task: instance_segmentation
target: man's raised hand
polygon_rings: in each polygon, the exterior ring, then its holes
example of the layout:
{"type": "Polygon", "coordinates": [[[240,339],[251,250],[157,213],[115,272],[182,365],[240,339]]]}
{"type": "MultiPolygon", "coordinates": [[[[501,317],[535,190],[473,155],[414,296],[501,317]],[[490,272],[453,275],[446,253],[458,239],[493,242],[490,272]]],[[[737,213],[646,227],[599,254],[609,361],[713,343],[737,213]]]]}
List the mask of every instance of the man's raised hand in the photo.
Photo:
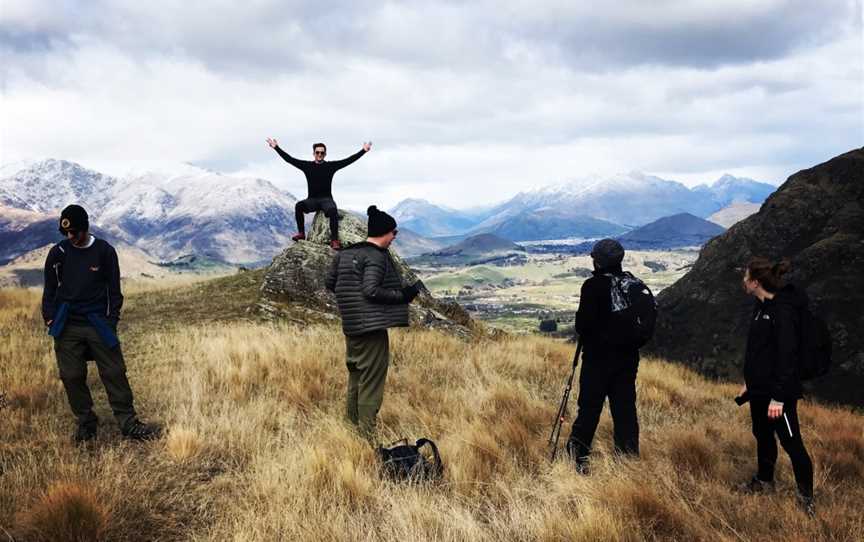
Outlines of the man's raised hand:
{"type": "Polygon", "coordinates": [[[365,152],[369,152],[371,149],[372,143],[371,141],[369,142],[365,142],[362,147],[365,152]]]}
{"type": "Polygon", "coordinates": [[[266,140],[269,146],[274,149],[278,147],[278,143],[277,140],[268,137],[266,140]]]}

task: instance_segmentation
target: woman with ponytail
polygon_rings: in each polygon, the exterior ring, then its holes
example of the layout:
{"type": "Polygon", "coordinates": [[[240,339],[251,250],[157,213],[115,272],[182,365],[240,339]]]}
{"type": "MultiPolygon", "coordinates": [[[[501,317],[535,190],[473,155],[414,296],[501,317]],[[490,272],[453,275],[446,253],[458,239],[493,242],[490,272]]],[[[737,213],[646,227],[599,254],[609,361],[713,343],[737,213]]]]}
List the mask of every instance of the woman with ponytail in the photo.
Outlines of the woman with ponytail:
{"type": "Polygon", "coordinates": [[[748,263],[743,278],[743,286],[746,293],[756,298],[748,334],[744,368],[745,386],[741,393],[750,399],[752,430],[757,442],[758,473],[743,487],[749,493],[759,493],[774,490],[774,470],[778,454],[775,434],[791,460],[797,485],[799,505],[811,516],[815,514],[813,495],[813,465],[801,438],[797,409],[797,403],[802,391],[799,375],[799,347],[802,310],[807,307],[808,300],[804,291],[790,284],[785,286],[781,278],[791,269],[788,259],[775,263],[763,258],[754,258],[748,263]]]}

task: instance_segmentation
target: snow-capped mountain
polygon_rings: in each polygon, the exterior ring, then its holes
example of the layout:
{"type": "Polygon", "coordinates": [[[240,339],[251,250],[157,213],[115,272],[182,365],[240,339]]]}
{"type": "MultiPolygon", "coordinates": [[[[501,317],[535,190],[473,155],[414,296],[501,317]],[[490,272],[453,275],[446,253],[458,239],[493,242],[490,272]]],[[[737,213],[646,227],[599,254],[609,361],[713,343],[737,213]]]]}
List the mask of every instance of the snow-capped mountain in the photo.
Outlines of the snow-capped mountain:
{"type": "Polygon", "coordinates": [[[396,219],[399,224],[411,229],[424,236],[440,236],[455,235],[463,232],[477,224],[479,220],[470,214],[465,212],[433,204],[424,199],[414,199],[410,198],[401,201],[388,212],[396,219]]]}
{"type": "Polygon", "coordinates": [[[0,169],[0,204],[11,207],[44,213],[56,211],[71,202],[87,202],[89,208],[96,214],[105,207],[117,182],[114,178],[83,167],[75,163],[61,160],[48,159],[38,162],[20,162],[7,165],[0,169]]]}
{"type": "Polygon", "coordinates": [[[172,259],[182,254],[193,253],[233,263],[247,263],[267,260],[288,244],[294,225],[294,197],[262,179],[235,177],[185,165],[173,171],[137,172],[121,178],[110,177],[71,162],[50,159],[33,163],[12,173],[7,165],[0,180],[0,202],[11,207],[55,214],[69,203],[81,203],[89,212],[92,224],[159,259],[172,259]]]}
{"type": "Polygon", "coordinates": [[[737,177],[726,174],[710,185],[704,184],[696,186],[692,190],[697,193],[709,196],[718,207],[717,211],[736,203],[742,203],[761,204],[778,188],[770,184],[756,181],[752,179],[737,177]]]}
{"type": "Polygon", "coordinates": [[[493,232],[504,237],[515,240],[549,239],[561,234],[562,222],[570,222],[571,235],[587,237],[622,233],[620,226],[633,227],[650,223],[663,217],[686,213],[704,218],[725,207],[732,201],[744,200],[761,203],[776,188],[772,185],[726,175],[711,185],[701,185],[691,190],[681,183],[638,172],[633,172],[609,177],[594,176],[582,178],[521,193],[493,209],[491,216],[472,228],[468,233],[493,232]],[[529,231],[520,225],[528,216],[532,217],[529,231]]]}
{"type": "Polygon", "coordinates": [[[687,212],[704,217],[716,210],[713,203],[680,183],[637,172],[632,172],[608,177],[587,177],[561,184],[549,186],[518,194],[498,208],[497,213],[479,225],[477,229],[483,228],[515,213],[530,211],[552,210],[591,217],[622,225],[635,226],[651,222],[661,217],[687,212]]]}

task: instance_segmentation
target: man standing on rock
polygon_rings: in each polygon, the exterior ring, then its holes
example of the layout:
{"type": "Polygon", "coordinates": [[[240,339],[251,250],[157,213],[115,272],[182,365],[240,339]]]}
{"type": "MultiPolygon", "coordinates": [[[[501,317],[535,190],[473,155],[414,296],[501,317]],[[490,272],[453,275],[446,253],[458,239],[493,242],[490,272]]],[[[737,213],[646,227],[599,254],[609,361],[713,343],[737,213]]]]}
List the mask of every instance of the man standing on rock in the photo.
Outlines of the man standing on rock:
{"type": "Polygon", "coordinates": [[[110,405],[124,437],[135,440],[148,440],[158,437],[159,430],[138,420],[133,404],[133,396],[126,374],[126,369],[117,334],[117,326],[123,301],[117,253],[112,245],[89,234],[89,218],[85,210],[77,205],[70,205],[61,212],[59,231],[68,238],[56,245],[49,251],[44,268],[44,287],[42,301],[42,316],[53,338],[60,378],[64,386],[71,409],[77,418],[78,426],[74,439],[77,444],[93,440],[97,434],[98,419],[92,409],[93,401],[87,382],[87,359],[94,359],[107,394],[110,405]]]}
{"type": "Polygon", "coordinates": [[[617,240],[605,239],[596,243],[591,252],[595,270],[592,276],[583,283],[579,307],[576,315],[575,328],[582,342],[584,354],[579,386],[578,411],[566,449],[580,472],[587,473],[591,445],[605,401],[608,396],[614,427],[615,451],[636,456],[639,454],[639,431],[636,407],[636,378],[639,360],[639,344],[630,340],[631,330],[626,329],[613,313],[622,311],[631,300],[624,300],[633,285],[640,285],[638,291],[651,298],[647,301],[653,306],[653,297],[641,281],[621,269],[625,250],[617,240]]]}
{"type": "Polygon", "coordinates": [[[382,403],[384,388],[389,362],[389,341],[387,329],[393,327],[406,327],[410,324],[408,306],[422,288],[419,281],[404,288],[388,248],[398,233],[396,221],[388,214],[371,205],[368,209],[368,236],[365,242],[353,245],[336,254],[326,280],[326,287],[336,295],[346,341],[346,361],[349,375],[346,410],[348,420],[358,427],[362,435],[370,441],[374,440],[377,414],[382,403]]]}
{"type": "Polygon", "coordinates": [[[308,194],[307,199],[298,201],[295,207],[295,215],[298,233],[291,238],[295,241],[305,239],[305,225],[304,214],[322,210],[330,221],[331,245],[333,249],[341,248],[338,233],[338,210],[332,195],[332,183],[335,172],[351,164],[371,150],[371,142],[364,143],[362,149],[353,155],[345,159],[332,162],[325,161],[326,153],[326,146],[322,143],[313,143],[313,161],[298,160],[282,150],[275,139],[267,138],[267,143],[287,162],[304,172],[307,180],[308,194]]]}

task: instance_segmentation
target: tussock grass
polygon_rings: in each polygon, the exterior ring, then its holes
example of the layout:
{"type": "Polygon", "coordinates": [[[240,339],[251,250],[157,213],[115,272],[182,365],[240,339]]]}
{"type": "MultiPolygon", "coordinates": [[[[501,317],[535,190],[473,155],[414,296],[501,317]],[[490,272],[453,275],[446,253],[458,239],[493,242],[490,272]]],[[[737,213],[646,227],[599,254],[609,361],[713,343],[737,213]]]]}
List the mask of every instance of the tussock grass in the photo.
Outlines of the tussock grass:
{"type": "MultiPolygon", "coordinates": [[[[792,471],[782,451],[778,469],[779,495],[767,497],[740,496],[733,488],[755,471],[755,450],[747,410],[731,403],[738,386],[710,383],[684,368],[653,359],[642,361],[638,383],[642,459],[617,458],[611,451],[611,422],[605,412],[598,430],[591,476],[580,476],[564,461],[548,464],[546,440],[572,358],[573,346],[534,336],[468,343],[432,331],[398,330],[391,332],[393,358],[380,421],[382,442],[426,436],[436,440],[445,460],[445,478],[438,484],[400,485],[379,478],[374,452],[343,420],[344,340],[337,326],[265,324],[249,319],[244,307],[255,295],[242,276],[161,291],[145,290],[130,294],[121,336],[137,407],[143,418],[163,423],[168,434],[157,442],[136,445],[120,439],[94,369],[90,380],[102,426],[95,446],[78,450],[70,442],[74,423],[57,377],[52,348],[37,312],[38,293],[24,290],[0,290],[0,392],[7,395],[0,417],[0,526],[18,540],[78,539],[85,540],[521,540],[864,540],[864,521],[859,510],[864,494],[864,417],[847,409],[806,403],[800,408],[805,439],[815,463],[819,519],[810,521],[794,507],[792,471]]],[[[578,387],[573,394],[568,422],[572,422],[578,387]]]]}

